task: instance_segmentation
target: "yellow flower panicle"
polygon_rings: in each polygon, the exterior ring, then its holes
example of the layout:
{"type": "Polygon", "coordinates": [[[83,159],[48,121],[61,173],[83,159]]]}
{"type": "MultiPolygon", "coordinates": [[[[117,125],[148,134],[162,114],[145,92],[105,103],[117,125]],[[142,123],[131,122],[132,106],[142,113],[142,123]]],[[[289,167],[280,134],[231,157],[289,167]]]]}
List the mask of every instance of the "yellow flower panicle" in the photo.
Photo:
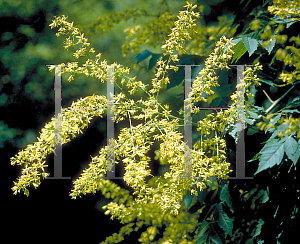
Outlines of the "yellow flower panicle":
{"type": "MultiPolygon", "coordinates": [[[[168,69],[177,70],[176,66],[169,65],[170,61],[176,62],[179,58],[174,54],[175,50],[183,51],[183,46],[186,40],[189,40],[196,26],[195,21],[200,15],[193,11],[197,6],[188,3],[185,11],[181,11],[168,39],[162,47],[169,59],[165,61],[159,59],[156,76],[152,81],[153,88],[148,91],[144,83],[128,76],[130,70],[115,64],[115,83],[123,91],[114,97],[115,105],[115,121],[117,122],[128,119],[130,128],[123,128],[114,143],[114,150],[117,164],[121,159],[125,166],[124,181],[133,188],[137,196],[134,201],[128,194],[122,193],[121,195],[127,196],[128,202],[118,198],[118,188],[107,180],[102,179],[108,167],[106,160],[107,152],[107,147],[101,149],[98,156],[94,157],[88,167],[74,183],[70,196],[74,199],[82,194],[94,193],[100,190],[107,197],[114,198],[113,202],[106,206],[106,213],[119,218],[126,222],[138,215],[142,214],[142,209],[150,204],[157,206],[161,212],[180,215],[182,198],[186,191],[195,187],[201,190],[205,188],[210,177],[227,178],[229,172],[229,164],[226,160],[225,153],[225,142],[222,137],[223,129],[236,115],[236,110],[233,105],[228,111],[221,111],[215,116],[209,115],[203,120],[198,122],[198,129],[204,135],[214,135],[203,139],[200,143],[196,143],[190,151],[193,162],[191,173],[193,178],[185,178],[185,152],[187,148],[183,141],[183,136],[179,129],[181,120],[171,115],[167,106],[163,107],[157,101],[153,94],[158,93],[162,86],[168,83],[168,79],[165,75],[168,69]],[[170,165],[170,171],[165,173],[163,177],[156,177],[156,183],[151,185],[145,180],[147,176],[151,176],[149,165],[150,159],[147,155],[155,139],[160,142],[159,161],[170,165]],[[137,89],[142,89],[150,97],[137,101],[128,98],[119,85],[116,76],[121,78],[121,85],[126,84],[130,94],[134,94],[137,89]],[[132,119],[142,122],[132,127],[132,119]]],[[[56,120],[52,119],[42,130],[41,136],[36,144],[30,145],[12,159],[12,164],[19,164],[25,166],[13,189],[15,193],[22,191],[28,193],[27,187],[32,183],[36,188],[40,183],[40,174],[45,178],[48,174],[44,171],[46,155],[53,152],[55,136],[54,131],[56,120]]],[[[80,47],[74,53],[75,57],[85,56],[88,60],[80,66],[78,62],[71,62],[62,65],[62,73],[72,73],[68,81],[74,79],[73,74],[82,73],[88,76],[95,76],[103,81],[107,81],[107,61],[100,61],[101,53],[97,54],[93,60],[89,55],[95,53],[82,32],[71,23],[66,21],[66,16],[56,18],[50,26],[59,27],[57,36],[66,35],[65,48],[80,47]]],[[[79,100],[70,107],[62,110],[61,119],[62,133],[61,131],[62,144],[66,143],[85,128],[93,117],[102,115],[107,103],[107,97],[94,95],[79,100]]],[[[222,68],[229,68],[227,64],[233,53],[229,39],[222,37],[216,46],[214,51],[205,62],[205,67],[195,81],[190,95],[193,113],[198,110],[193,103],[204,99],[201,95],[202,93],[213,94],[211,87],[218,86],[217,77],[213,70],[217,67],[222,68]]],[[[244,81],[246,92],[251,82],[258,82],[254,74],[255,70],[247,69],[244,81]]],[[[155,230],[149,230],[150,235],[154,235],[155,230]]],[[[232,98],[236,105],[236,93],[232,98]]]]}
{"type": "MultiPolygon", "coordinates": [[[[280,17],[279,20],[282,19],[281,24],[273,20],[269,22],[270,23],[264,27],[264,32],[260,34],[261,39],[264,40],[262,44],[264,47],[268,47],[274,39],[276,42],[276,44],[284,44],[288,41],[293,44],[289,45],[285,45],[285,49],[281,48],[277,49],[275,56],[277,60],[283,61],[285,66],[289,66],[288,72],[284,69],[278,78],[283,82],[289,84],[294,84],[294,82],[300,79],[300,36],[294,36],[287,40],[287,34],[279,35],[284,29],[289,27],[287,23],[291,23],[299,21],[300,11],[300,0],[283,1],[281,0],[277,0],[273,1],[273,5],[269,6],[268,9],[269,12],[277,17],[280,17]]],[[[253,20],[253,25],[259,21],[257,20],[253,20]]],[[[256,29],[260,28],[260,26],[256,24],[256,29]]]]}
{"type": "MultiPolygon", "coordinates": [[[[25,168],[22,169],[21,175],[14,184],[13,190],[15,194],[20,193],[22,191],[27,195],[29,194],[28,187],[32,184],[35,188],[39,186],[41,177],[46,178],[49,174],[45,172],[44,168],[48,166],[45,165],[45,160],[47,155],[54,152],[55,142],[55,125],[56,121],[54,117],[53,117],[50,122],[45,125],[42,129],[40,135],[37,139],[38,141],[33,144],[28,145],[27,148],[19,152],[16,156],[11,158],[11,165],[21,165],[25,168]]],[[[61,143],[64,144],[71,140],[71,135],[73,139],[77,134],[82,133],[83,128],[87,127],[93,117],[102,115],[106,107],[107,99],[103,96],[98,96],[94,95],[79,100],[73,103],[71,107],[63,109],[60,117],[62,130],[61,133],[61,143]]]]}
{"type": "Polygon", "coordinates": [[[298,0],[285,1],[283,0],[273,0],[273,5],[272,5],[268,7],[268,11],[276,16],[280,16],[283,19],[291,18],[294,20],[298,20],[299,18],[300,5],[300,1],[298,0]]]}
{"type": "MultiPolygon", "coordinates": [[[[199,213],[190,214],[182,204],[182,200],[187,191],[191,190],[192,194],[197,194],[196,189],[203,190],[210,177],[227,178],[230,171],[225,152],[226,144],[222,136],[227,123],[233,123],[236,119],[237,91],[231,96],[233,103],[228,110],[220,111],[215,115],[210,114],[205,118],[196,123],[201,134],[201,138],[189,149],[185,144],[179,127],[183,125],[180,119],[171,115],[168,106],[161,106],[153,94],[158,94],[160,89],[169,82],[166,73],[168,69],[178,70],[176,66],[171,66],[170,62],[178,62],[178,57],[174,51],[184,52],[183,47],[198,29],[195,23],[200,13],[194,12],[197,6],[187,3],[186,10],[180,12],[174,28],[162,48],[169,57],[167,61],[159,60],[156,74],[152,82],[152,89],[148,90],[144,83],[128,76],[130,70],[114,63],[115,83],[122,91],[114,97],[115,123],[127,119],[130,127],[121,129],[117,139],[113,139],[115,159],[115,163],[123,162],[125,166],[124,181],[134,189],[135,200],[128,191],[121,188],[111,181],[103,178],[110,166],[107,161],[107,147],[102,148],[97,156],[93,157],[89,165],[74,182],[70,195],[74,199],[83,195],[100,191],[104,196],[112,201],[104,207],[105,213],[125,224],[120,231],[107,238],[103,243],[114,243],[122,241],[125,235],[138,230],[144,225],[148,228],[140,237],[139,242],[152,242],[159,232],[159,228],[165,227],[164,236],[159,240],[163,243],[194,243],[188,235],[197,229],[199,213]],[[170,165],[170,170],[160,177],[153,177],[146,182],[146,177],[151,175],[149,164],[151,159],[147,155],[155,140],[159,141],[160,147],[157,157],[162,164],[170,165]],[[148,95],[147,99],[134,100],[127,97],[122,88],[125,83],[129,89],[130,95],[141,89],[148,95]],[[191,178],[185,177],[185,153],[188,149],[193,162],[191,169],[191,178]],[[133,120],[141,122],[133,126],[133,120]],[[119,85],[117,77],[122,78],[119,85]]],[[[37,142],[29,146],[11,159],[12,164],[24,165],[22,171],[13,188],[14,195],[22,191],[28,196],[28,187],[32,185],[37,188],[40,184],[40,179],[48,176],[44,169],[46,156],[54,151],[55,141],[55,125],[56,121],[53,117],[51,122],[47,123],[42,130],[37,142]]],[[[88,76],[95,76],[103,82],[107,81],[107,64],[105,60],[101,61],[101,53],[91,57],[95,51],[90,45],[84,34],[70,22],[66,21],[67,17],[63,16],[56,18],[50,26],[59,28],[56,36],[66,35],[64,46],[66,50],[73,47],[77,48],[74,52],[75,58],[86,57],[86,61],[81,65],[77,62],[70,62],[61,65],[63,73],[71,73],[69,81],[73,80],[75,74],[84,74],[88,76]]],[[[74,102],[70,108],[63,109],[60,116],[62,129],[61,134],[61,143],[65,144],[73,138],[85,128],[93,117],[102,115],[107,105],[107,97],[93,95],[74,102]]],[[[205,101],[201,93],[213,94],[212,87],[218,86],[218,78],[214,71],[216,67],[229,69],[228,62],[233,55],[232,46],[229,39],[222,37],[205,63],[205,67],[194,81],[190,96],[192,111],[196,113],[198,109],[194,104],[198,101],[205,101]]],[[[246,93],[250,99],[249,87],[252,84],[260,84],[255,72],[262,67],[257,64],[254,68],[249,67],[244,73],[243,85],[246,93]]],[[[126,30],[128,39],[134,36],[135,32],[139,32],[144,27],[136,26],[126,30]]],[[[166,19],[170,20],[175,17],[170,14],[164,14],[154,24],[161,25],[160,21],[166,19]]],[[[215,33],[224,33],[229,30],[225,29],[219,30],[209,30],[215,33]]],[[[148,39],[141,39],[141,43],[147,43],[148,39]]],[[[53,70],[56,66],[50,66],[48,70],[53,70]]],[[[131,39],[132,48],[136,45],[131,39]]],[[[250,105],[246,100],[245,107],[250,105]]],[[[146,26],[147,31],[152,30],[146,26]]]]}

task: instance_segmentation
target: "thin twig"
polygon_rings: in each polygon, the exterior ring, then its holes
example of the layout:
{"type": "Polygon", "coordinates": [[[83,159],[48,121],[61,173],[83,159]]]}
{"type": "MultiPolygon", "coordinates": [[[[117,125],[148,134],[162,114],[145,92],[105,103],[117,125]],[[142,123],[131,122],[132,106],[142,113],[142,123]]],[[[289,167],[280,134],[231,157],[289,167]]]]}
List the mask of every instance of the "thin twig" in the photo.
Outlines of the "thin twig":
{"type": "MultiPolygon", "coordinates": [[[[285,93],[279,98],[272,103],[271,105],[266,111],[267,115],[282,99],[295,87],[295,85],[299,83],[298,81],[297,83],[296,83],[285,93]]],[[[259,118],[263,117],[263,115],[259,115],[259,118]]]]}

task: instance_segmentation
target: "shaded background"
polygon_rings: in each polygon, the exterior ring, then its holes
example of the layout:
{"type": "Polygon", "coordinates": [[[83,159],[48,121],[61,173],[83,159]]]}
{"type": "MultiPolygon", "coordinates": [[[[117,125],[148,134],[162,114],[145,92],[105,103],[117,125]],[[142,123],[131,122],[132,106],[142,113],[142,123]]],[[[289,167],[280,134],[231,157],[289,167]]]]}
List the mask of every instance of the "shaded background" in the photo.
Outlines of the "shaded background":
{"type": "MultiPolygon", "coordinates": [[[[71,200],[69,195],[72,185],[72,180],[44,180],[37,190],[31,188],[29,198],[22,194],[13,195],[11,189],[21,170],[20,166],[10,166],[10,160],[17,152],[36,140],[42,127],[47,123],[54,114],[54,73],[49,72],[46,65],[75,61],[71,50],[67,52],[63,47],[63,36],[58,38],[54,35],[58,29],[50,29],[49,25],[55,16],[66,15],[71,23],[73,20],[76,27],[83,27],[82,32],[86,33],[85,27],[100,16],[136,7],[151,9],[156,7],[152,1],[139,1],[135,0],[119,1],[92,0],[48,1],[44,0],[14,1],[0,1],[0,115],[0,146],[2,181],[2,190],[1,199],[4,204],[1,219],[3,223],[1,230],[3,240],[9,243],[29,242],[34,243],[99,243],[112,234],[118,231],[121,225],[117,220],[113,221],[103,213],[102,206],[107,203],[106,199],[99,194],[85,196],[81,199],[71,200]]],[[[106,145],[106,119],[95,118],[89,126],[82,134],[63,147],[63,175],[76,179],[89,162],[91,155],[95,156],[103,145],[106,145]]],[[[130,61],[135,55],[130,53],[127,57],[123,57],[121,47],[125,40],[124,29],[133,23],[130,21],[122,21],[118,25],[103,33],[89,36],[89,41],[96,51],[102,53],[102,58],[111,63],[116,62],[132,68],[134,63],[130,61]]],[[[62,75],[62,107],[68,106],[79,98],[94,94],[106,94],[106,84],[102,84],[99,80],[78,75],[72,83],[67,81],[68,75],[62,75]]],[[[53,155],[47,156],[48,172],[53,172],[53,155]]],[[[140,74],[137,69],[133,69],[131,75],[141,79],[151,74],[140,74]]],[[[175,14],[186,3],[183,1],[174,1],[175,14]]],[[[133,239],[137,240],[139,236],[131,235],[133,239]]],[[[123,182],[114,181],[119,184],[123,182]]]]}
{"type": "MultiPolygon", "coordinates": [[[[21,172],[19,167],[10,165],[10,160],[17,152],[36,140],[42,127],[47,123],[54,114],[54,94],[53,87],[55,74],[48,72],[46,65],[71,61],[75,60],[71,51],[67,52],[63,48],[63,37],[57,38],[55,35],[56,29],[50,29],[49,25],[55,16],[64,15],[69,16],[68,21],[74,21],[76,27],[83,27],[82,32],[85,32],[85,26],[96,20],[100,16],[115,12],[138,7],[155,10],[157,1],[119,0],[101,1],[91,0],[78,1],[74,0],[66,1],[4,1],[0,1],[0,126],[0,141],[1,171],[3,176],[1,182],[2,190],[1,199],[4,205],[1,217],[3,224],[1,228],[2,239],[9,243],[27,242],[34,243],[99,243],[112,234],[118,231],[120,226],[119,221],[111,221],[109,216],[104,215],[101,207],[108,202],[99,194],[85,196],[81,199],[71,200],[69,194],[72,184],[72,180],[44,180],[37,190],[31,189],[28,198],[22,194],[13,195],[11,189],[13,182],[21,172]]],[[[90,160],[90,155],[95,156],[101,147],[106,144],[106,119],[95,118],[84,132],[69,143],[63,147],[63,176],[72,177],[73,181],[87,165],[90,160]]],[[[136,54],[129,53],[127,57],[123,57],[121,47],[125,40],[124,28],[133,25],[131,20],[121,22],[110,30],[103,33],[89,36],[89,41],[96,51],[103,53],[102,57],[110,63],[116,62],[132,68],[131,75],[143,80],[149,80],[153,73],[143,73],[135,69],[131,60],[136,54]]],[[[248,16],[255,1],[246,1],[242,5],[240,0],[230,1],[226,0],[198,0],[197,5],[204,5],[203,23],[212,23],[217,21],[218,16],[226,14],[231,18],[242,20],[236,34],[240,33],[253,16],[248,16]]],[[[97,80],[90,77],[78,76],[69,84],[67,75],[62,77],[63,95],[62,106],[66,107],[79,98],[94,94],[106,94],[106,86],[97,80]]],[[[254,154],[263,146],[256,142],[261,139],[255,135],[246,138],[246,146],[250,145],[254,154]]],[[[172,8],[172,13],[178,13],[187,2],[179,0],[168,0],[169,4],[172,8]]],[[[267,100],[259,89],[256,99],[261,107],[267,100]]],[[[46,160],[49,165],[49,172],[53,171],[53,155],[49,155],[46,160]]],[[[285,185],[279,185],[283,189],[289,189],[290,183],[285,179],[293,179],[286,174],[284,179],[285,185]]],[[[132,233],[130,243],[137,243],[138,235],[132,233]]],[[[289,192],[285,191],[285,199],[292,196],[289,192]]],[[[151,52],[161,52],[159,46],[151,52]]],[[[123,243],[129,243],[128,237],[123,243]]],[[[146,47],[142,47],[139,51],[143,51],[146,47]]],[[[267,65],[271,60],[265,60],[267,65]]],[[[278,97],[275,91],[273,97],[278,97]]],[[[256,171],[255,166],[251,173],[256,171]]],[[[119,184],[123,182],[114,181],[119,184]]]]}

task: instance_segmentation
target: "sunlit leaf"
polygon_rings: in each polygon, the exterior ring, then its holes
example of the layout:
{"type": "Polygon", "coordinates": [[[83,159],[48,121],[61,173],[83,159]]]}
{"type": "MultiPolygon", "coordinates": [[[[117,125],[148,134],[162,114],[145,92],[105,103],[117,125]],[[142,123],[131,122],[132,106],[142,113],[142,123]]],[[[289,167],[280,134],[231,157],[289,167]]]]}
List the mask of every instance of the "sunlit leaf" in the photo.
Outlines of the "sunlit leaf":
{"type": "Polygon", "coordinates": [[[235,62],[239,60],[246,52],[247,50],[242,40],[241,39],[242,38],[236,39],[240,41],[238,42],[237,43],[233,48],[234,54],[233,58],[233,62],[235,62]]]}
{"type": "Polygon", "coordinates": [[[284,154],[284,144],[286,139],[282,138],[281,140],[273,139],[267,142],[261,151],[261,155],[258,170],[254,173],[256,174],[266,169],[280,164],[284,154]]]}
{"type": "Polygon", "coordinates": [[[295,166],[300,156],[300,145],[293,137],[289,137],[284,144],[284,150],[286,153],[289,159],[292,160],[295,166]]]}
{"type": "Polygon", "coordinates": [[[255,39],[248,36],[244,36],[243,35],[242,40],[246,48],[249,53],[249,57],[250,56],[256,51],[258,45],[258,41],[255,39]]]}
{"type": "Polygon", "coordinates": [[[260,220],[259,218],[258,223],[256,227],[256,230],[254,235],[253,238],[260,235],[262,226],[265,222],[261,219],[260,220]]]}

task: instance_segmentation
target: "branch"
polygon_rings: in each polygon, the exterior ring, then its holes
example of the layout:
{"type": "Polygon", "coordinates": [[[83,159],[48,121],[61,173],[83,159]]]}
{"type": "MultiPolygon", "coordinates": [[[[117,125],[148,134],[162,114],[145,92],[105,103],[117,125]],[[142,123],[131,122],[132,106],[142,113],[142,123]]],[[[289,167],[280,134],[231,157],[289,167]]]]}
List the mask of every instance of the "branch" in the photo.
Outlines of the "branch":
{"type": "Polygon", "coordinates": [[[279,98],[273,102],[271,106],[266,110],[266,113],[269,113],[282,99],[295,87],[295,83],[290,89],[279,98]]]}
{"type": "MultiPolygon", "coordinates": [[[[279,98],[272,103],[270,107],[266,110],[266,113],[268,113],[282,100],[295,86],[296,85],[300,82],[299,81],[297,82],[285,93],[279,98]]],[[[271,100],[268,96],[264,90],[263,91],[266,95],[268,98],[270,102],[271,100]]],[[[259,115],[259,118],[263,117],[263,115],[259,115]]]]}

